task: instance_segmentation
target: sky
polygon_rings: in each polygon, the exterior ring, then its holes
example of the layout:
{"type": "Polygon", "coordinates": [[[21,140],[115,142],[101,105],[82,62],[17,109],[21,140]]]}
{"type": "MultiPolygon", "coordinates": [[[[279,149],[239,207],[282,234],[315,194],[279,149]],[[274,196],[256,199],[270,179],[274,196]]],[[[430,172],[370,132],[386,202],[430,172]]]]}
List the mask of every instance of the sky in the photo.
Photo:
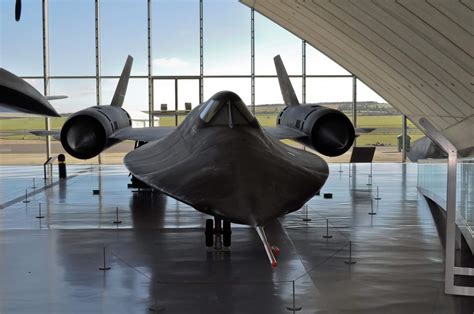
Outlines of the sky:
{"type": "MultiPolygon", "coordinates": [[[[199,0],[154,0],[152,6],[152,51],[154,75],[199,75],[199,0]]],[[[225,0],[204,0],[204,75],[250,75],[250,9],[237,1],[225,0]]],[[[95,75],[94,0],[49,0],[50,75],[95,75]]],[[[101,75],[119,75],[128,54],[134,57],[132,75],[147,75],[147,24],[146,0],[101,0],[100,12],[101,24],[101,75]]],[[[20,76],[42,76],[42,19],[41,0],[23,0],[21,22],[14,22],[14,0],[0,0],[0,66],[20,76]]],[[[301,57],[302,43],[300,39],[255,11],[255,52],[256,74],[275,74],[273,58],[277,53],[281,55],[289,74],[302,75],[301,57]]],[[[50,83],[50,94],[67,94],[70,98],[52,103],[59,112],[70,112],[95,105],[95,79],[52,79],[50,83]]],[[[307,102],[328,102],[351,101],[352,78],[307,78],[307,102]]],[[[244,78],[235,79],[209,78],[204,80],[204,99],[221,90],[231,90],[239,94],[246,104],[250,105],[250,79],[244,78]]],[[[307,45],[307,74],[330,75],[344,75],[351,74],[313,47],[307,45]]],[[[131,79],[125,101],[125,109],[146,110],[148,106],[147,79],[131,79]]],[[[282,103],[276,78],[256,78],[256,104],[282,103]]],[[[184,102],[191,102],[194,108],[198,103],[198,80],[180,80],[178,84],[178,109],[184,109],[184,102]]],[[[174,82],[167,80],[155,81],[155,108],[166,102],[169,109],[174,109],[174,82]]],[[[359,80],[357,93],[359,101],[385,101],[359,80]]],[[[115,88],[116,79],[102,79],[102,104],[109,104],[115,88]]],[[[301,79],[291,79],[296,92],[301,101],[301,79]]],[[[42,91],[42,80],[28,80],[32,85],[42,91]]]]}

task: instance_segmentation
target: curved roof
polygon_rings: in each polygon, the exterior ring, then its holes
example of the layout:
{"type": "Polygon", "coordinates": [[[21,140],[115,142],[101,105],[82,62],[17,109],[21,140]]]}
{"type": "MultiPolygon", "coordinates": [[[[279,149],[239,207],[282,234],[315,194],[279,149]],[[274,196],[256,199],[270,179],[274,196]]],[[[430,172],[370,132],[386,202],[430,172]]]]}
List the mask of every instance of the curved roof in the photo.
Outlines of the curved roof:
{"type": "Polygon", "coordinates": [[[401,0],[352,0],[314,0],[310,1],[240,0],[310,44],[331,58],[356,76],[416,124],[421,117],[425,117],[460,150],[474,147],[474,102],[473,87],[474,23],[473,14],[474,6],[472,1],[461,1],[429,0],[423,1],[401,0]]]}

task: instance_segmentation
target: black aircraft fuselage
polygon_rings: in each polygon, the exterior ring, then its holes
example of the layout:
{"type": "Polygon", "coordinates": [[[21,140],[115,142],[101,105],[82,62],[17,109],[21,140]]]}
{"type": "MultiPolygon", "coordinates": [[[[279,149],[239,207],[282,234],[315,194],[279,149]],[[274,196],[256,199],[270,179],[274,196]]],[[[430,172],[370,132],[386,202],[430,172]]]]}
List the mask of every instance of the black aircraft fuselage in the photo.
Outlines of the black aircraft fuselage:
{"type": "Polygon", "coordinates": [[[163,139],[149,143],[129,153],[125,159],[125,165],[140,180],[202,212],[233,222],[253,226],[263,226],[273,219],[282,215],[298,209],[321,189],[328,175],[328,166],[319,156],[284,144],[268,135],[260,126],[257,120],[248,110],[238,95],[227,90],[216,94],[207,101],[194,109],[177,129],[163,139]]]}
{"type": "Polygon", "coordinates": [[[87,159],[95,156],[112,145],[124,140],[133,140],[147,143],[128,153],[124,160],[126,166],[139,181],[216,218],[216,227],[206,221],[206,244],[213,243],[209,236],[221,234],[221,220],[224,220],[224,246],[230,245],[230,223],[246,224],[255,228],[262,241],[271,264],[276,267],[275,255],[278,250],[270,245],[264,232],[264,226],[276,218],[300,208],[321,189],[330,173],[326,162],[318,155],[281,143],[281,139],[291,139],[328,156],[338,156],[347,151],[353,144],[355,132],[351,122],[342,112],[320,106],[300,105],[280,57],[274,58],[283,98],[286,106],[278,116],[275,127],[262,128],[238,95],[229,91],[219,92],[192,110],[181,124],[175,128],[163,127],[132,128],[129,114],[121,108],[124,100],[133,60],[129,55],[110,106],[94,106],[75,113],[65,123],[60,134],[50,134],[60,139],[67,152],[76,158],[87,159]]]}

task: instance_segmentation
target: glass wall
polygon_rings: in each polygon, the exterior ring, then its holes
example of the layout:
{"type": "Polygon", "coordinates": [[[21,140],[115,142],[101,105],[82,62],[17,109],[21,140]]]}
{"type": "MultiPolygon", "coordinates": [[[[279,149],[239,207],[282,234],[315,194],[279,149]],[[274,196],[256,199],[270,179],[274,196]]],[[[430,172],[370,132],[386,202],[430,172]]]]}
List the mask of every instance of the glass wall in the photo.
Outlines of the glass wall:
{"type": "Polygon", "coordinates": [[[165,75],[199,75],[200,41],[199,1],[179,0],[154,0],[152,3],[152,40],[153,74],[158,76],[165,75]]]}
{"type": "Polygon", "coordinates": [[[398,141],[401,141],[402,133],[402,115],[395,109],[391,106],[381,97],[361,81],[357,79],[357,128],[363,128],[374,129],[367,133],[361,133],[357,140],[357,146],[376,146],[374,161],[381,161],[400,162],[402,159],[402,153],[398,146],[398,141]]]}
{"type": "Polygon", "coordinates": [[[204,10],[203,14],[204,20],[204,75],[226,75],[230,74],[235,75],[249,75],[251,70],[250,61],[250,11],[247,7],[236,1],[230,0],[223,0],[217,1],[204,1],[204,10]]]}
{"type": "MultiPolygon", "coordinates": [[[[474,250],[474,160],[473,158],[458,160],[457,168],[456,222],[472,250],[474,250]]],[[[422,160],[418,162],[418,187],[423,194],[431,199],[444,209],[446,209],[447,191],[447,160],[441,160],[422,160]]]]}
{"type": "MultiPolygon", "coordinates": [[[[136,120],[145,126],[150,104],[156,116],[154,125],[169,126],[181,123],[189,111],[220,90],[230,90],[236,92],[256,115],[262,126],[275,126],[277,116],[284,106],[274,66],[274,55],[281,55],[300,102],[328,106],[342,111],[352,119],[353,89],[353,75],[313,47],[258,13],[234,0],[152,0],[149,12],[147,1],[119,0],[99,0],[99,35],[97,48],[95,34],[95,0],[75,1],[49,0],[49,27],[50,93],[68,95],[69,99],[56,101],[52,104],[64,117],[53,120],[53,126],[59,129],[69,113],[96,105],[99,84],[102,105],[109,104],[127,55],[135,57],[125,101],[124,108],[137,116],[136,120]],[[100,54],[100,85],[96,80],[96,47],[100,54]],[[148,15],[151,19],[150,38],[148,38],[148,15]],[[151,69],[150,81],[148,77],[149,65],[151,69]],[[149,97],[149,83],[152,93],[149,97]]],[[[18,24],[12,17],[13,6],[9,1],[1,1],[1,52],[0,65],[19,75],[30,78],[36,87],[42,92],[43,58],[42,33],[42,1],[35,1],[24,6],[22,21],[18,24]]],[[[401,132],[401,116],[373,91],[357,80],[357,121],[359,127],[375,128],[374,132],[358,137],[357,145],[377,145],[377,161],[401,161],[401,156],[397,148],[397,137],[401,132]]],[[[0,134],[6,139],[6,132],[15,122],[0,122],[0,134]]],[[[409,134],[413,141],[422,134],[409,122],[409,134]]],[[[35,118],[34,128],[43,128],[44,118],[35,118]]],[[[335,162],[348,160],[350,152],[341,157],[326,159],[335,162]]],[[[30,140],[44,141],[29,135],[23,135],[30,140]]],[[[27,126],[18,119],[18,128],[27,126]]],[[[53,153],[59,152],[54,145],[53,153]]],[[[43,157],[36,162],[43,162],[43,157]]]]}

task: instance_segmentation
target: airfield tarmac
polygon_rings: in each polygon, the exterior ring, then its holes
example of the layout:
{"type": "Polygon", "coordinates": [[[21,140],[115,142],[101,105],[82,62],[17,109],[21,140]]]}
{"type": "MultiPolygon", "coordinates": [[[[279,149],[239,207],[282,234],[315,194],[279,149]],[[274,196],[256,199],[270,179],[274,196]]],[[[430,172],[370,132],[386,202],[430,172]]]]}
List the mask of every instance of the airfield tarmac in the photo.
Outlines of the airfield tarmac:
{"type": "Polygon", "coordinates": [[[282,218],[267,228],[267,235],[282,251],[277,269],[271,269],[256,231],[244,226],[233,225],[232,248],[227,252],[206,251],[203,230],[206,216],[179,202],[156,192],[130,190],[128,172],[122,165],[104,166],[69,166],[67,180],[58,181],[56,172],[52,181],[42,181],[42,166],[0,166],[0,313],[151,313],[150,309],[159,309],[163,313],[292,313],[286,308],[293,305],[292,286],[295,282],[295,305],[303,308],[299,313],[473,313],[474,300],[444,295],[443,251],[430,211],[424,198],[416,191],[416,164],[373,164],[373,186],[368,186],[368,166],[359,164],[352,179],[348,175],[348,164],[343,164],[339,173],[339,165],[330,165],[331,174],[321,193],[333,193],[333,200],[317,196],[308,202],[308,207],[282,218]],[[371,198],[378,185],[381,199],[373,204],[376,215],[369,215],[371,198]],[[349,260],[349,240],[352,244],[352,257],[356,264],[348,265],[343,262],[349,260]],[[107,270],[101,270],[104,246],[107,270]],[[326,233],[326,219],[329,219],[329,239],[322,238],[326,233]],[[40,203],[44,218],[37,219],[40,203]],[[121,223],[115,225],[117,207],[121,223]],[[23,203],[25,190],[28,194],[28,203],[23,203]],[[93,195],[92,189],[100,189],[100,195],[93,195]]]}

